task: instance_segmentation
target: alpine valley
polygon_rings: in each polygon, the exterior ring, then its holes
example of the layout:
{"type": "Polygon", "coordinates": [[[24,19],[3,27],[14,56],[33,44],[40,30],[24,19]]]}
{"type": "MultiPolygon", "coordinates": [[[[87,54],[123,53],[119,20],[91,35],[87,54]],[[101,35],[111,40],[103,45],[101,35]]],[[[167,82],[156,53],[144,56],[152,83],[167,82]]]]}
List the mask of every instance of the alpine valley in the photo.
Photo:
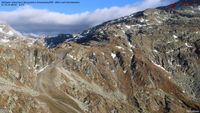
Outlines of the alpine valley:
{"type": "Polygon", "coordinates": [[[25,36],[4,24],[0,24],[0,113],[177,113],[200,112],[200,5],[199,0],[190,0],[187,5],[188,0],[182,0],[172,5],[141,11],[128,16],[106,22],[97,26],[84,31],[79,34],[61,34],[57,36],[45,38],[25,36]]]}

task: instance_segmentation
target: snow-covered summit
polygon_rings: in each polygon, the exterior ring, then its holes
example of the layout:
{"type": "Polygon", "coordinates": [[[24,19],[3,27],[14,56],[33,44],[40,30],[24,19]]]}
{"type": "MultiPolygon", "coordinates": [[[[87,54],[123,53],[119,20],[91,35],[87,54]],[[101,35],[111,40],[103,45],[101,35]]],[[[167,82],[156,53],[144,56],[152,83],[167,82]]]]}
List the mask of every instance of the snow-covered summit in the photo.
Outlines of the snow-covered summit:
{"type": "Polygon", "coordinates": [[[19,32],[13,29],[13,28],[6,24],[0,24],[0,35],[3,35],[9,37],[13,37],[11,36],[18,37],[23,37],[23,35],[19,32]]]}
{"type": "Polygon", "coordinates": [[[19,39],[23,39],[24,37],[21,33],[13,29],[13,28],[6,24],[0,24],[0,42],[2,43],[6,43],[11,41],[12,40],[19,39]]]}

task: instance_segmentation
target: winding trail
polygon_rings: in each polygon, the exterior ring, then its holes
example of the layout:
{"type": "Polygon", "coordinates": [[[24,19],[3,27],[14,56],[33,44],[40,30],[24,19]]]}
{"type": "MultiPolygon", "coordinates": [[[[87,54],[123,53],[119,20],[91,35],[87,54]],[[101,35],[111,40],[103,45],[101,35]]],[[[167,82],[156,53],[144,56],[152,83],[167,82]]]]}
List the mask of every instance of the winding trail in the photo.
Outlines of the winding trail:
{"type": "Polygon", "coordinates": [[[83,113],[83,112],[76,102],[71,97],[60,90],[58,89],[57,88],[54,82],[54,80],[58,73],[58,71],[56,68],[56,67],[59,63],[60,62],[55,62],[48,66],[37,74],[38,78],[37,77],[37,82],[35,86],[35,90],[39,92],[40,92],[40,94],[37,98],[42,101],[46,103],[49,107],[50,111],[52,111],[52,113],[83,113]]]}

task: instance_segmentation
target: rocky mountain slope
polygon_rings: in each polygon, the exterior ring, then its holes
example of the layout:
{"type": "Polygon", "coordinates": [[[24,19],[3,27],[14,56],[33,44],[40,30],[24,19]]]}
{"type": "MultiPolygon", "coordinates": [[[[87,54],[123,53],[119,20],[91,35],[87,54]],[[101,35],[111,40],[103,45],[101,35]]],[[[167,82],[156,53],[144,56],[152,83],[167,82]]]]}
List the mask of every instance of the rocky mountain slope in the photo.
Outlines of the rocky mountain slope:
{"type": "MultiPolygon", "coordinates": [[[[129,16],[107,22],[76,35],[58,35],[63,39],[57,41],[55,37],[42,40],[34,40],[27,38],[26,39],[15,36],[10,41],[0,41],[0,112],[7,113],[178,113],[199,112],[200,108],[200,53],[200,23],[199,6],[186,7],[175,9],[170,6],[153,9],[148,9],[144,11],[133,14],[129,16]]],[[[8,32],[2,32],[6,26],[2,25],[1,40],[7,39],[8,32]]]]}

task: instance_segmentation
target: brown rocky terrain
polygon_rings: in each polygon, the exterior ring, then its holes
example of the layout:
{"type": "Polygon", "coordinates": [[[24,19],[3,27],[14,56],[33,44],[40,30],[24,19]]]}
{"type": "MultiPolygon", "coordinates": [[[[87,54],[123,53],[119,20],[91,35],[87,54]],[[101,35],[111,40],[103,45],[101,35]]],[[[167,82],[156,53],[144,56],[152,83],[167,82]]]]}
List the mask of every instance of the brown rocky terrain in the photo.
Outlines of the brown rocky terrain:
{"type": "MultiPolygon", "coordinates": [[[[43,44],[43,40],[23,39],[19,33],[10,35],[7,31],[2,34],[1,39],[5,39],[0,44],[0,112],[5,113],[178,113],[199,112],[200,108],[200,42],[200,22],[199,7],[195,7],[182,9],[170,9],[168,6],[155,9],[148,9],[144,11],[133,14],[129,16],[107,22],[83,32],[81,35],[84,35],[83,39],[77,39],[76,41],[64,42],[53,48],[46,48],[43,44]]],[[[5,31],[5,26],[3,26],[1,31],[5,31]]]]}

